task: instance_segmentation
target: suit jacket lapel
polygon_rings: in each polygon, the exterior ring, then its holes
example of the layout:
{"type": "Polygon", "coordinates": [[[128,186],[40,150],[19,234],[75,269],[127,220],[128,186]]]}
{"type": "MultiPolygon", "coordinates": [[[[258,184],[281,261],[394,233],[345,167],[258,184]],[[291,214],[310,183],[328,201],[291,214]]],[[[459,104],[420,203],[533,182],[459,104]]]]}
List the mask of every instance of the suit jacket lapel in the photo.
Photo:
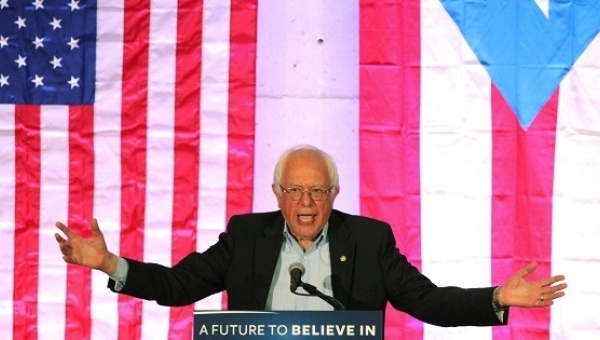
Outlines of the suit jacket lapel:
{"type": "Polygon", "coordinates": [[[280,214],[270,225],[266,226],[263,231],[263,236],[258,238],[255,247],[255,264],[254,262],[256,276],[255,277],[255,296],[258,309],[264,309],[275,269],[280,253],[283,240],[283,231],[284,221],[283,216],[280,214]]]}
{"type": "Polygon", "coordinates": [[[355,250],[356,242],[349,230],[343,223],[338,212],[334,210],[329,220],[329,239],[330,255],[332,275],[332,288],[334,297],[344,304],[348,308],[350,308],[350,299],[354,272],[355,250]]]}

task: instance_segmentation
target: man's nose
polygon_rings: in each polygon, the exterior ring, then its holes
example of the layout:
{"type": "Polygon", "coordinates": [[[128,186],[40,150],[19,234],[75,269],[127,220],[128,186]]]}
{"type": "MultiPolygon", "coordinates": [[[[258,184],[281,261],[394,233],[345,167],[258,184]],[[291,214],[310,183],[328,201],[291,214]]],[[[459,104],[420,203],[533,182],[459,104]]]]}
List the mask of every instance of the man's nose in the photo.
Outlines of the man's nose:
{"type": "Polygon", "coordinates": [[[304,191],[301,193],[300,202],[303,206],[309,206],[315,203],[311,196],[310,191],[304,191]]]}

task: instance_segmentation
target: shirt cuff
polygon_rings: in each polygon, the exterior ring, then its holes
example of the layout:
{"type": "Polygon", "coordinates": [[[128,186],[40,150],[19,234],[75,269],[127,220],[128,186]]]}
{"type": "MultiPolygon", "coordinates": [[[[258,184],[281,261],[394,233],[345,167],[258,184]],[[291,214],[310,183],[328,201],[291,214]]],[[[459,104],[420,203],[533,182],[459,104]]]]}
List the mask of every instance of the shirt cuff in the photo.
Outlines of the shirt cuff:
{"type": "Polygon", "coordinates": [[[112,275],[110,275],[110,278],[115,281],[114,290],[118,292],[119,291],[121,291],[124,286],[126,282],[128,271],[128,264],[126,260],[119,256],[118,261],[118,266],[116,272],[112,275]]]}
{"type": "Polygon", "coordinates": [[[500,286],[499,286],[494,289],[493,293],[492,304],[494,311],[496,314],[498,318],[501,323],[504,323],[504,315],[505,311],[509,308],[500,305],[498,297],[500,286]]]}

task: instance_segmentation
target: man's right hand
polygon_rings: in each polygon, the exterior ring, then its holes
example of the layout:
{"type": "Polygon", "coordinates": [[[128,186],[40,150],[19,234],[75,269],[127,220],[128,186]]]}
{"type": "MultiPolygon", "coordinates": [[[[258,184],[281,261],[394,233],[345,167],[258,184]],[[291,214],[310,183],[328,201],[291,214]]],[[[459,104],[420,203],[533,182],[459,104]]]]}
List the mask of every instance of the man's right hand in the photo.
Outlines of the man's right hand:
{"type": "Polygon", "coordinates": [[[67,237],[65,240],[59,233],[54,234],[63,255],[63,260],[68,263],[84,266],[92,269],[96,269],[111,275],[116,272],[118,264],[118,257],[108,251],[104,237],[98,226],[97,220],[95,218],[90,222],[92,235],[88,238],[84,238],[60,222],[56,223],[57,228],[61,230],[67,237]]]}

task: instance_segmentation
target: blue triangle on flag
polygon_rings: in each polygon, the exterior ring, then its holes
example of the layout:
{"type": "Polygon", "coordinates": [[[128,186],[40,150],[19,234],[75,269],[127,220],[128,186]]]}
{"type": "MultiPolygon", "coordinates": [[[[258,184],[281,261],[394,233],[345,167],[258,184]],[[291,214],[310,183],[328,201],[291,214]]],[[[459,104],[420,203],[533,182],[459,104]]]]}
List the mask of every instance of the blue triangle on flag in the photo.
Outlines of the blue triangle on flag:
{"type": "Polygon", "coordinates": [[[600,30],[600,0],[550,0],[548,18],[533,0],[501,1],[440,0],[481,63],[485,68],[496,86],[514,111],[522,127],[527,129],[563,79],[600,30]]]}

